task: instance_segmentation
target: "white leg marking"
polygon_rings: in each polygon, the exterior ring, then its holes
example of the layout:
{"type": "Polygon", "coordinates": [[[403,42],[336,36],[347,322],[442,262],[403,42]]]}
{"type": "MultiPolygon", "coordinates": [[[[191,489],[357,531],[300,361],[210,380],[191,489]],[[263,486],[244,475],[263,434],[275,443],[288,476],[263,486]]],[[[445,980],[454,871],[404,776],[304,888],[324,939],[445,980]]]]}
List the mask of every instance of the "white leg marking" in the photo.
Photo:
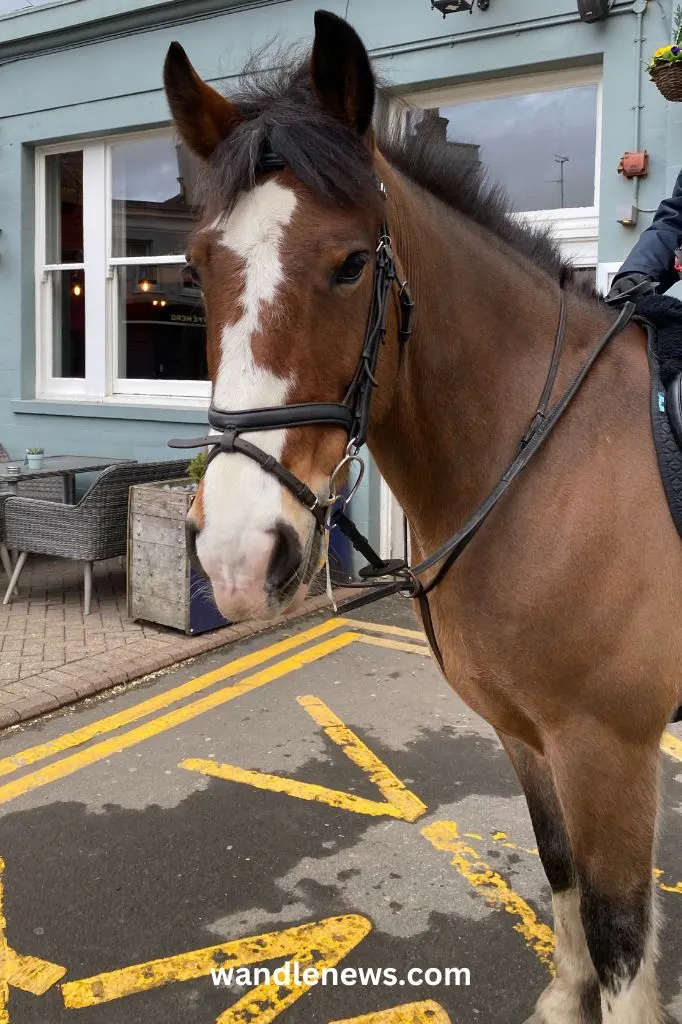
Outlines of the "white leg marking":
{"type": "Polygon", "coordinates": [[[581,997],[586,988],[598,980],[590,957],[580,914],[580,903],[577,887],[553,895],[553,902],[556,942],[555,960],[557,971],[556,977],[542,995],[537,1005],[537,1020],[547,1024],[581,1024],[581,997]]]}
{"type": "MultiPolygon", "coordinates": [[[[263,318],[273,311],[278,290],[284,279],[280,250],[285,228],[290,221],[297,202],[295,194],[273,179],[242,195],[226,222],[220,225],[220,243],[238,255],[243,262],[242,314],[235,324],[223,326],[221,337],[221,359],[214,387],[214,404],[220,409],[235,410],[284,405],[291,378],[280,377],[255,363],[252,348],[253,337],[263,326],[263,318]]],[[[265,532],[273,527],[281,512],[281,486],[251,461],[237,453],[215,458],[207,470],[204,488],[205,526],[197,542],[200,560],[208,559],[208,572],[214,577],[218,562],[236,588],[248,583],[253,549],[266,543],[265,532]]],[[[272,430],[248,434],[249,440],[276,458],[281,457],[286,431],[272,430]]]]}

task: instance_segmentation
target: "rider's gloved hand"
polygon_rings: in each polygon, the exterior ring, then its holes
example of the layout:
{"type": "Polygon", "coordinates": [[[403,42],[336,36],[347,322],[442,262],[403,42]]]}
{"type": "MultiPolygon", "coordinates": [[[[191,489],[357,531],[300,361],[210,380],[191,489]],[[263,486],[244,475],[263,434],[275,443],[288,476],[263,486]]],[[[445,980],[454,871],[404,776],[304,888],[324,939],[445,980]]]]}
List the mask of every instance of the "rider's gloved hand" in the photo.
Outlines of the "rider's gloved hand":
{"type": "Polygon", "coordinates": [[[611,302],[615,301],[626,293],[646,282],[650,284],[651,288],[641,288],[638,294],[647,294],[655,289],[655,283],[651,277],[643,273],[634,272],[617,278],[613,283],[607,297],[607,301],[611,302]]]}

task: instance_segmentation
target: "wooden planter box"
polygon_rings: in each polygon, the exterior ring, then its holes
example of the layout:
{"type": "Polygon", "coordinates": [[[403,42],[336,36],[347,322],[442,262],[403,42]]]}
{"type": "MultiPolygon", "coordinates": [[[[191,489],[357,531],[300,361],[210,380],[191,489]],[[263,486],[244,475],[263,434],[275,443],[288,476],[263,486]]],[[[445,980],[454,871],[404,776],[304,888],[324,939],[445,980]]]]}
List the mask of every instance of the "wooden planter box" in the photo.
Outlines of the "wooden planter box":
{"type": "MultiPolygon", "coordinates": [[[[192,635],[229,625],[216,608],[204,580],[192,570],[186,551],[185,521],[193,496],[190,492],[164,490],[164,481],[133,486],[130,490],[128,525],[127,610],[130,617],[164,625],[192,635]]],[[[190,481],[172,481],[185,484],[190,481]]]]}

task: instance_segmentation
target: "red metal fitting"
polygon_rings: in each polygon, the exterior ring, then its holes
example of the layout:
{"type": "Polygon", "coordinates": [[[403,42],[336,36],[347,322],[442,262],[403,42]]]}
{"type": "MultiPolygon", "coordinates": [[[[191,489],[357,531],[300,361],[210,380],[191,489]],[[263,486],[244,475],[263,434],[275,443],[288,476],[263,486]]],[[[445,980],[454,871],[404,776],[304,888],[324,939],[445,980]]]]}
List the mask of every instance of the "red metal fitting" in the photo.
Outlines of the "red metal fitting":
{"type": "Polygon", "coordinates": [[[629,179],[646,177],[648,174],[648,169],[649,155],[647,151],[641,152],[625,152],[621,158],[617,171],[629,179]]]}

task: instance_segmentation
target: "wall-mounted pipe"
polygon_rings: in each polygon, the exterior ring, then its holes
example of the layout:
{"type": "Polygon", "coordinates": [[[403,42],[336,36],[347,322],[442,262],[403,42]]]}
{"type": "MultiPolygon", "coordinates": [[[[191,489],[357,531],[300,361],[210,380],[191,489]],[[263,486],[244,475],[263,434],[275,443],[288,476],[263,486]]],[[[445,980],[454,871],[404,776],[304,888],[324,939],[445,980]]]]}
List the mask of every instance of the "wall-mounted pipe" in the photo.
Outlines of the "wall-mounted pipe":
{"type": "MultiPolygon", "coordinates": [[[[645,39],[644,34],[644,18],[648,5],[647,0],[635,0],[632,10],[636,18],[636,35],[634,40],[636,57],[634,123],[634,129],[633,152],[640,152],[641,148],[643,98],[642,82],[643,78],[644,46],[645,39]]],[[[636,211],[643,212],[639,210],[640,178],[633,178],[633,206],[636,211]]]]}

